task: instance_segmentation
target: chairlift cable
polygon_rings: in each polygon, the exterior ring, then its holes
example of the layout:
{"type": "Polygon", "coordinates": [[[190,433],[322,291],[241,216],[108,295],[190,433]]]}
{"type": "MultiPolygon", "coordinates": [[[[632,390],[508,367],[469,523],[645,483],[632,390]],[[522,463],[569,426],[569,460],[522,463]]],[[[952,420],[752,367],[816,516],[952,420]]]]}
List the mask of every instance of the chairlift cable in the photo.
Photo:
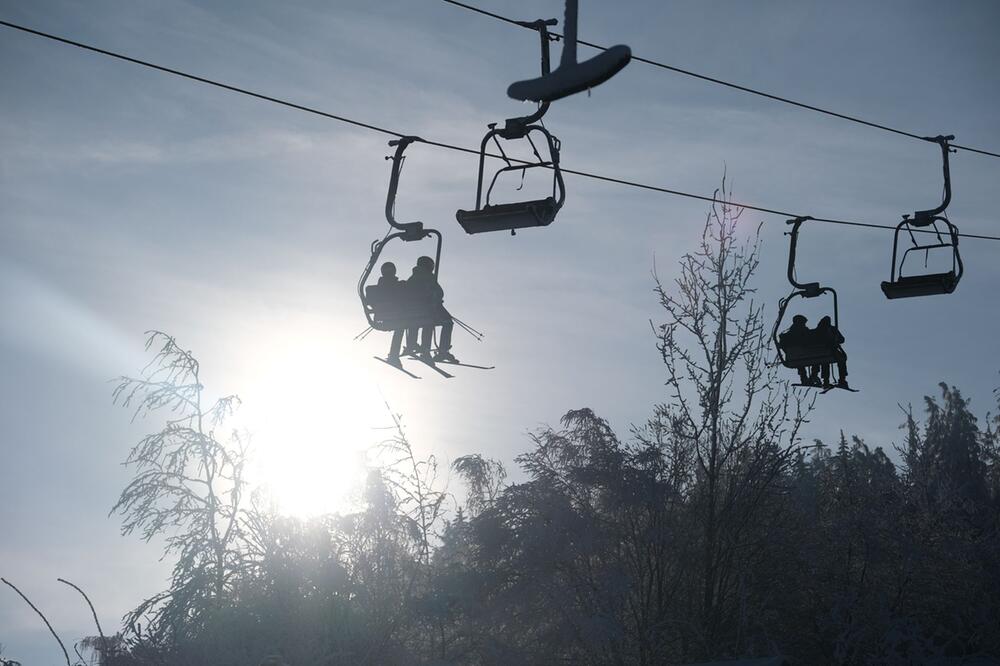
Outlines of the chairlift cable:
{"type": "MultiPolygon", "coordinates": [[[[655,67],[779,102],[869,127],[923,141],[933,141],[932,137],[924,136],[854,116],[834,111],[717,78],[654,60],[638,56],[633,53],[631,59],[655,67]]],[[[531,27],[524,23],[456,0],[443,0],[445,3],[520,27],[531,27]]],[[[954,148],[989,156],[1000,158],[1000,153],[958,144],[950,144],[954,148]]],[[[577,38],[577,43],[597,50],[607,51],[606,47],[577,38]]],[[[549,31],[550,36],[559,39],[563,38],[560,33],[549,31]]]]}
{"type": "MultiPolygon", "coordinates": [[[[408,134],[301,104],[136,58],[9,22],[0,20],[0,25],[71,46],[232,92],[394,137],[401,138],[408,134]]],[[[721,204],[788,218],[800,217],[800,215],[786,211],[717,198],[580,170],[561,168],[563,173],[655,192],[702,201],[721,204]]],[[[814,221],[833,224],[896,231],[894,226],[832,218],[812,217],[814,221]]],[[[433,140],[423,139],[423,143],[440,148],[480,156],[479,150],[433,140]]],[[[958,237],[981,240],[1000,241],[1000,236],[960,233],[958,237]]],[[[525,164],[537,164],[514,158],[508,158],[510,162],[525,164]]],[[[500,155],[485,153],[489,158],[504,159],[500,155]]],[[[935,233],[924,229],[914,229],[919,233],[935,233]]]]}

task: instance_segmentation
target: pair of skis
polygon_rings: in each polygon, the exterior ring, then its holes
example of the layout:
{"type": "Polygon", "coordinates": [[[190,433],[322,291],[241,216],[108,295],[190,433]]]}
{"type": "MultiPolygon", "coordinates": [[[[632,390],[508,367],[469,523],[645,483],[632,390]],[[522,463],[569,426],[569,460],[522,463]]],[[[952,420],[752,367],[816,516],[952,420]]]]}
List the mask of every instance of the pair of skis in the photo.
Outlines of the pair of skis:
{"type": "Polygon", "coordinates": [[[820,394],[825,394],[834,389],[845,390],[851,392],[858,392],[860,390],[837,384],[825,384],[827,385],[812,383],[794,383],[790,385],[795,387],[814,388],[821,389],[820,394]]]}
{"type": "MultiPolygon", "coordinates": [[[[496,366],[486,366],[462,363],[454,361],[440,361],[436,362],[432,359],[416,355],[409,355],[406,357],[419,361],[439,374],[443,377],[449,379],[455,376],[439,367],[439,364],[479,369],[484,370],[492,370],[496,366]]],[[[372,356],[376,359],[412,378],[417,379],[421,379],[421,377],[403,367],[401,360],[397,364],[378,356],[372,356]]]]}

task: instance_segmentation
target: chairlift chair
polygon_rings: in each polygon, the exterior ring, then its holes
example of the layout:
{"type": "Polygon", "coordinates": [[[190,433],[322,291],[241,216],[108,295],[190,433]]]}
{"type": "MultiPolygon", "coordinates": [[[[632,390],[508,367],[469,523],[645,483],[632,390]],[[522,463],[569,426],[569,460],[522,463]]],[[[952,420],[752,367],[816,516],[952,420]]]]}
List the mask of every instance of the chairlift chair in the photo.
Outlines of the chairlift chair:
{"type": "Polygon", "coordinates": [[[565,0],[563,47],[559,66],[553,71],[543,70],[542,76],[533,79],[515,82],[508,87],[508,96],[523,101],[533,101],[542,103],[551,102],[594,87],[611,78],[628,64],[631,58],[630,47],[623,45],[616,45],[583,62],[577,62],[578,0],[565,0]]]}
{"type": "Polygon", "coordinates": [[[395,155],[387,158],[393,162],[385,210],[385,216],[392,230],[385,237],[372,243],[370,258],[359,280],[358,292],[368,324],[373,329],[385,332],[408,328],[430,326],[436,323],[430,307],[416,299],[408,298],[404,289],[398,289],[393,293],[376,284],[367,284],[372,272],[386,246],[396,240],[407,242],[420,241],[430,237],[436,241],[433,272],[436,278],[440,269],[442,237],[438,230],[425,228],[421,222],[398,223],[394,217],[394,206],[405,149],[411,143],[423,140],[418,137],[406,136],[399,139],[390,141],[388,145],[396,147],[395,155]]]}
{"type": "Polygon", "coordinates": [[[944,182],[944,195],[942,203],[934,209],[917,211],[911,216],[906,214],[895,230],[894,237],[890,280],[881,282],[881,289],[888,299],[893,299],[952,293],[960,281],[964,268],[958,246],[959,239],[957,227],[948,220],[945,211],[951,200],[949,153],[954,151],[948,146],[954,135],[927,138],[939,144],[942,153],[944,182]],[[903,267],[909,253],[914,252],[951,248],[952,264],[950,271],[916,275],[903,275],[903,267]],[[933,227],[935,242],[926,243],[918,242],[912,230],[933,227]],[[913,244],[899,255],[900,236],[905,230],[913,244]],[[938,224],[944,225],[944,237],[938,224]]]}
{"type": "Polygon", "coordinates": [[[838,359],[836,354],[829,345],[816,342],[808,342],[795,345],[779,342],[781,338],[780,327],[789,303],[795,298],[813,298],[827,293],[832,296],[833,312],[832,320],[834,328],[839,329],[839,317],[837,295],[833,288],[825,287],[820,287],[818,283],[811,283],[804,285],[806,289],[797,290],[779,301],[779,315],[772,333],[780,362],[786,367],[791,369],[810,368],[817,365],[836,363],[838,359]]]}
{"type": "Polygon", "coordinates": [[[550,225],[565,202],[565,187],[559,164],[559,140],[541,125],[512,125],[512,120],[520,121],[524,119],[510,119],[502,129],[492,124],[481,145],[476,203],[475,210],[457,210],[456,217],[463,229],[470,234],[509,230],[513,235],[517,229],[550,225]],[[521,171],[523,175],[529,168],[550,168],[553,173],[553,187],[551,195],[538,199],[497,204],[491,203],[491,195],[499,177],[506,172],[521,171]],[[538,161],[530,163],[514,163],[506,157],[498,138],[513,140],[525,138],[530,142],[538,161]],[[495,142],[508,164],[495,172],[484,194],[485,163],[488,143],[495,142]],[[536,132],[544,138],[550,159],[543,159],[531,137],[530,132],[536,132]]]}
{"type": "MultiPolygon", "coordinates": [[[[790,303],[797,298],[810,299],[829,294],[832,298],[832,325],[834,331],[839,332],[839,309],[837,292],[834,288],[821,286],[818,282],[801,283],[797,281],[795,273],[795,263],[799,229],[804,222],[813,218],[807,217],[800,217],[788,221],[792,226],[787,276],[793,288],[790,294],[779,301],[777,318],[772,330],[772,338],[777,354],[778,361],[785,367],[797,370],[827,365],[834,366],[840,361],[844,361],[846,356],[836,340],[823,340],[818,338],[795,340],[788,339],[782,331],[782,324],[790,303]]],[[[846,388],[835,384],[829,388],[846,388]]]]}
{"type": "MultiPolygon", "coordinates": [[[[463,229],[470,234],[509,230],[513,235],[517,229],[550,225],[565,202],[565,188],[560,166],[560,141],[539,123],[550,105],[545,100],[534,113],[527,116],[507,119],[502,128],[491,122],[480,148],[476,205],[474,210],[457,210],[456,217],[463,229]],[[491,203],[491,195],[500,175],[521,170],[522,181],[528,169],[550,169],[553,174],[552,194],[544,198],[497,204],[491,203]],[[534,162],[515,161],[508,158],[499,139],[507,141],[527,139],[536,158],[534,162]],[[488,147],[493,141],[507,165],[494,173],[484,193],[485,169],[488,147]],[[543,140],[547,158],[543,156],[532,137],[533,133],[543,140]]],[[[548,26],[556,24],[554,19],[520,23],[539,31],[541,43],[541,66],[543,74],[549,73],[550,62],[548,26]]]]}

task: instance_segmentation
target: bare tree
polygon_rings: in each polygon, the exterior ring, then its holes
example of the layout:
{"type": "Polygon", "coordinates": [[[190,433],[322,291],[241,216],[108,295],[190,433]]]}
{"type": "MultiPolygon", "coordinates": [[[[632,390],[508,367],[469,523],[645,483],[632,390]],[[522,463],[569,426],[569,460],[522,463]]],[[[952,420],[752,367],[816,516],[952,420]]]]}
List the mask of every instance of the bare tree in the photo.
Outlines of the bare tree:
{"type": "MultiPolygon", "coordinates": [[[[400,415],[393,412],[387,405],[394,424],[387,429],[392,433],[377,446],[386,457],[380,472],[381,479],[392,492],[398,513],[405,523],[417,546],[418,575],[410,578],[404,598],[423,597],[422,607],[429,610],[435,606],[432,599],[433,579],[432,556],[438,540],[437,530],[445,514],[445,501],[449,494],[439,487],[437,459],[433,454],[422,460],[417,457],[407,436],[400,415]]],[[[428,612],[432,629],[428,633],[430,653],[443,657],[447,648],[444,624],[438,613],[428,612]]]]}
{"type": "MultiPolygon", "coordinates": [[[[741,218],[743,210],[728,203],[712,204],[697,250],[681,257],[679,278],[666,285],[654,270],[655,288],[666,319],[654,329],[667,375],[668,402],[658,405],[645,433],[667,446],[667,461],[694,461],[694,473],[685,490],[696,508],[697,536],[701,552],[700,590],[691,605],[700,611],[700,635],[695,640],[703,645],[703,651],[718,654],[723,626],[729,632],[743,620],[738,602],[739,561],[753,555],[748,533],[776,482],[800,449],[798,433],[813,403],[792,391],[788,383],[779,379],[771,361],[764,306],[755,300],[752,279],[759,266],[760,227],[749,227],[741,218]]],[[[715,198],[729,201],[725,178],[715,198]]],[[[684,478],[675,473],[675,482],[684,478]]]]}
{"type": "Polygon", "coordinates": [[[135,631],[139,620],[145,617],[147,636],[154,641],[174,638],[198,625],[201,616],[222,603],[242,562],[241,504],[244,497],[244,468],[247,457],[247,438],[232,430],[224,440],[216,432],[240,402],[233,394],[206,404],[199,363],[190,351],[182,349],[170,335],[157,331],[149,332],[146,350],[156,348],[155,356],[138,378],[121,377],[113,395],[116,404],[135,409],[133,419],[163,409],[171,414],[162,429],[143,438],[131,451],[124,464],[134,470],[134,476],[111,511],[123,515],[122,534],[140,533],[146,542],[157,536],[165,536],[164,555],[177,554],[170,588],[142,602],[126,619],[126,626],[135,631]]]}
{"type": "Polygon", "coordinates": [[[416,537],[419,549],[419,561],[429,568],[434,542],[435,529],[444,512],[444,503],[447,493],[438,489],[438,467],[436,457],[431,455],[424,459],[418,459],[405,432],[400,415],[393,412],[387,406],[394,424],[386,429],[392,433],[389,437],[381,441],[377,448],[388,457],[382,461],[381,474],[383,481],[393,490],[399,509],[408,521],[412,532],[416,537]]]}

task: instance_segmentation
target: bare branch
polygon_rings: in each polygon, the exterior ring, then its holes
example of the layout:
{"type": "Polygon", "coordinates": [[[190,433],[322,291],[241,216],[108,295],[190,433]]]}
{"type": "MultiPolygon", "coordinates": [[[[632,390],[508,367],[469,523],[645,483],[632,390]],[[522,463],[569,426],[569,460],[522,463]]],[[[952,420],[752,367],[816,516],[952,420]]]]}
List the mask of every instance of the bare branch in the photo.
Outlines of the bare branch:
{"type": "Polygon", "coordinates": [[[15,591],[27,604],[43,621],[48,629],[59,645],[64,655],[67,666],[72,666],[69,655],[61,639],[53,628],[44,614],[31,602],[29,598],[25,595],[13,584],[4,578],[0,577],[0,582],[2,582],[15,591]]]}
{"type": "Polygon", "coordinates": [[[91,601],[85,592],[75,584],[63,578],[57,578],[57,581],[66,584],[74,589],[83,597],[91,611],[102,645],[106,645],[106,639],[101,626],[95,609],[91,601]]]}

